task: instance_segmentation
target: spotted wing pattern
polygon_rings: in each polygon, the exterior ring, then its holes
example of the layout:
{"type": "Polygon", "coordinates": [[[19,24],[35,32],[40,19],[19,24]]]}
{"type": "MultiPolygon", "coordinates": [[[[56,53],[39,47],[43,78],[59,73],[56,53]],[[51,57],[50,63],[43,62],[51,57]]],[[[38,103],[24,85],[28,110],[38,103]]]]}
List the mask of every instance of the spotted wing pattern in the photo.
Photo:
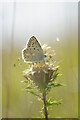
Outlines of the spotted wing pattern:
{"type": "Polygon", "coordinates": [[[44,58],[43,50],[40,44],[37,39],[33,36],[29,39],[27,46],[25,46],[27,47],[22,50],[22,56],[25,62],[26,61],[34,62],[38,62],[45,59],[44,58]]]}

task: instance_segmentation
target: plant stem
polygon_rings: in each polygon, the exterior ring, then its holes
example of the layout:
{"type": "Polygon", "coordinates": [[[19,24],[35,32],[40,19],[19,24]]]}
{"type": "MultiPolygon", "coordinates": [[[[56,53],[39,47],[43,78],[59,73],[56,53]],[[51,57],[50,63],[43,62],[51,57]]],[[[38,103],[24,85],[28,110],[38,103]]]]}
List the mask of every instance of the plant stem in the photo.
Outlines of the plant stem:
{"type": "Polygon", "coordinates": [[[44,91],[43,96],[43,106],[44,110],[45,120],[48,120],[48,115],[46,103],[46,95],[44,91]]]}

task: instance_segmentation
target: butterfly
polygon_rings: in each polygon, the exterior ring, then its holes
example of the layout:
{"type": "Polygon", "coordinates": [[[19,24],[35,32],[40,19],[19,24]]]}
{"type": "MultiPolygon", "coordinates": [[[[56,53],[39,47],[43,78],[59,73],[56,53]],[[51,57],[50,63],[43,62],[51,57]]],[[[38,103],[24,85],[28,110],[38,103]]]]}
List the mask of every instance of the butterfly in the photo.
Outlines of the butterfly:
{"type": "Polygon", "coordinates": [[[25,62],[27,61],[30,62],[38,62],[44,60],[45,56],[43,52],[43,50],[38,40],[33,36],[29,39],[29,40],[26,46],[27,47],[23,49],[22,52],[22,57],[25,62]]]}

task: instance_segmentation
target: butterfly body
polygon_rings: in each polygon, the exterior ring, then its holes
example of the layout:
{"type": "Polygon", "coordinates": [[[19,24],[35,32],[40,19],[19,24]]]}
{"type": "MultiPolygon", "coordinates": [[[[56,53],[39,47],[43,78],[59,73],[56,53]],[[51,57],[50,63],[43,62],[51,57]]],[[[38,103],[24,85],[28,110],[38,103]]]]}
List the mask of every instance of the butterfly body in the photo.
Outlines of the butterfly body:
{"type": "Polygon", "coordinates": [[[24,60],[25,61],[34,62],[38,62],[44,60],[45,56],[43,52],[43,50],[40,44],[37,39],[33,36],[29,39],[29,40],[26,46],[27,47],[23,49],[22,52],[22,57],[24,60]]]}

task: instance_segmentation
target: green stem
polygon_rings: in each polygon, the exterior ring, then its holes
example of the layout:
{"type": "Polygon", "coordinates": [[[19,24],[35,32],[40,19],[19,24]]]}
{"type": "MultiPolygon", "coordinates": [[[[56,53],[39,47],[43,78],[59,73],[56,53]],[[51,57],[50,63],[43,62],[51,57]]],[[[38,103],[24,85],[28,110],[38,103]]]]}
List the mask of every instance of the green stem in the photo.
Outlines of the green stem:
{"type": "Polygon", "coordinates": [[[48,115],[46,103],[46,95],[44,91],[43,96],[43,106],[44,110],[45,120],[48,120],[48,115]]]}

